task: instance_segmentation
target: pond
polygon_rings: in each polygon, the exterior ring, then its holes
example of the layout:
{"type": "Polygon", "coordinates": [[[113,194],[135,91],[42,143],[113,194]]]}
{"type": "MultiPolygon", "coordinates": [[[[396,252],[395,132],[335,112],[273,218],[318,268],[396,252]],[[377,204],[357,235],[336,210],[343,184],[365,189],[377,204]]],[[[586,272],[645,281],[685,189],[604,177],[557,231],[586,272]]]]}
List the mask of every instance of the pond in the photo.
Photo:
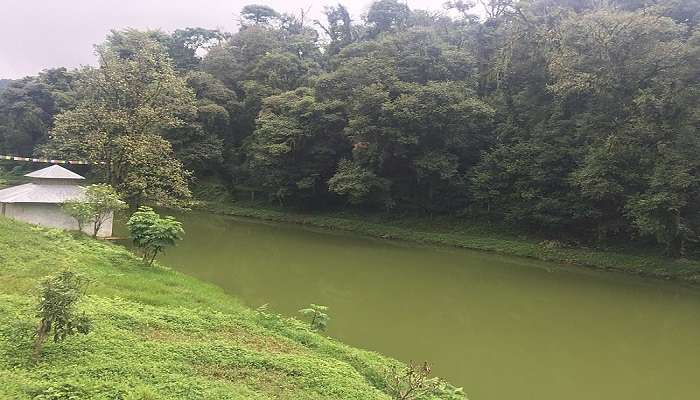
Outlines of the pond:
{"type": "Polygon", "coordinates": [[[271,224],[204,213],[176,214],[185,226],[186,238],[160,260],[177,270],[220,286],[253,308],[267,303],[272,311],[298,317],[297,310],[311,303],[328,305],[331,318],[327,334],[353,346],[376,351],[401,360],[430,361],[435,373],[464,388],[471,400],[535,399],[540,400],[614,399],[618,400],[697,399],[700,394],[700,291],[665,282],[464,250],[420,246],[281,224],[271,224]]]}

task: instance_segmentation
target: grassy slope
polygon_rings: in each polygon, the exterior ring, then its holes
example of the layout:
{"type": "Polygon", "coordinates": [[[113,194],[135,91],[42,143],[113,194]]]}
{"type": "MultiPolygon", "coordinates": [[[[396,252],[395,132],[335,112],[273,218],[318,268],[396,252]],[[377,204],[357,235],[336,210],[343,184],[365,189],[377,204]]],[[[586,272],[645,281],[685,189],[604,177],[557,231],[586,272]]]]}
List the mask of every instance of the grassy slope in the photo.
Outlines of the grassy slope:
{"type": "Polygon", "coordinates": [[[296,223],[331,229],[350,231],[375,237],[386,238],[480,250],[602,269],[613,270],[666,279],[674,279],[696,284],[700,282],[700,260],[674,260],[659,256],[655,249],[625,248],[594,249],[590,248],[563,246],[555,242],[544,242],[539,238],[510,234],[499,228],[482,224],[471,224],[467,221],[444,217],[440,218],[395,217],[383,215],[360,215],[351,213],[313,214],[304,214],[264,208],[244,204],[213,202],[205,206],[211,211],[231,215],[280,222],[296,223]]]}
{"type": "Polygon", "coordinates": [[[389,399],[383,391],[385,367],[396,362],[375,353],[358,350],[309,331],[301,322],[245,308],[217,288],[161,267],[146,268],[128,251],[118,246],[54,230],[34,227],[0,218],[0,399],[230,399],[237,398],[272,399],[389,399]],[[59,343],[47,342],[40,362],[35,365],[29,361],[33,334],[37,321],[34,308],[37,301],[37,283],[45,276],[66,268],[82,273],[92,281],[80,308],[94,319],[94,331],[85,336],[75,336],[59,343]],[[74,393],[78,397],[52,397],[48,394],[60,392],[74,393]]]}

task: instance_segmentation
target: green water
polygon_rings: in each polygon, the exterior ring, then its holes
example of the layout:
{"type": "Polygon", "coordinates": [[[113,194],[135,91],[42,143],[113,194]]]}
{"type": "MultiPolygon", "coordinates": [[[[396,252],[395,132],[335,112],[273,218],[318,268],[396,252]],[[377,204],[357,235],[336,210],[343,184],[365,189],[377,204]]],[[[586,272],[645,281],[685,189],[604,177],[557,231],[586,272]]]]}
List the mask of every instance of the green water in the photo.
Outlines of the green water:
{"type": "Polygon", "coordinates": [[[683,288],[676,284],[557,266],[551,264],[456,249],[430,248],[313,230],[295,226],[260,223],[201,213],[179,215],[187,232],[185,240],[163,257],[161,261],[180,271],[217,284],[252,307],[268,303],[271,310],[290,316],[309,303],[329,305],[331,318],[328,334],[356,347],[371,349],[402,360],[430,360],[436,373],[465,389],[471,400],[519,399],[555,400],[612,399],[619,400],[700,399],[700,291],[683,288]]]}

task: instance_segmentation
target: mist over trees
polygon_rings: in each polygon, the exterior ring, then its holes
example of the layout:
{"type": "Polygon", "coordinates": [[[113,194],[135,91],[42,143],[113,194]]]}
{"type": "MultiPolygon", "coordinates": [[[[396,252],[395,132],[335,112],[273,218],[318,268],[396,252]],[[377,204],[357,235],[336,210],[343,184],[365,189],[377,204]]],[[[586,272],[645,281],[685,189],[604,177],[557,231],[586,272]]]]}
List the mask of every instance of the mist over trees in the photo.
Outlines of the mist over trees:
{"type": "Polygon", "coordinates": [[[700,136],[700,0],[495,0],[487,2],[485,19],[470,14],[470,2],[448,1],[445,12],[414,11],[398,0],[375,0],[362,20],[353,20],[343,5],[326,8],[323,20],[281,13],[266,6],[248,5],[240,12],[241,29],[234,34],[193,27],[167,32],[113,31],[97,49],[100,66],[71,71],[59,68],[12,82],[0,93],[0,153],[78,156],[108,163],[104,172],[131,203],[182,201],[189,197],[188,181],[216,177],[240,193],[255,192],[272,203],[315,209],[353,207],[369,210],[451,215],[500,221],[546,234],[566,234],[589,242],[648,238],[664,245],[670,255],[678,256],[700,233],[700,136]]]}

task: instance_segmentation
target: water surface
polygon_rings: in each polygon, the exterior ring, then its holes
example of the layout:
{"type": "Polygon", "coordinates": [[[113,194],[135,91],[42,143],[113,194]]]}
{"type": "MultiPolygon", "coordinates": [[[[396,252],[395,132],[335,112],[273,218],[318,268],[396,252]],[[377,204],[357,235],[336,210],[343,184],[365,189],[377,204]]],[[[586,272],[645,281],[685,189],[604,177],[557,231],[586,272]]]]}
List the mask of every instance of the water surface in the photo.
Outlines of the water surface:
{"type": "Polygon", "coordinates": [[[216,284],[254,308],[267,303],[272,311],[291,316],[310,302],[329,306],[330,321],[328,334],[356,347],[374,350],[405,361],[430,360],[437,374],[464,388],[471,400],[575,400],[608,399],[615,400],[700,399],[700,292],[665,282],[559,266],[523,259],[456,249],[424,247],[280,224],[269,224],[196,212],[176,215],[184,224],[186,238],[160,260],[177,270],[216,284]]]}

